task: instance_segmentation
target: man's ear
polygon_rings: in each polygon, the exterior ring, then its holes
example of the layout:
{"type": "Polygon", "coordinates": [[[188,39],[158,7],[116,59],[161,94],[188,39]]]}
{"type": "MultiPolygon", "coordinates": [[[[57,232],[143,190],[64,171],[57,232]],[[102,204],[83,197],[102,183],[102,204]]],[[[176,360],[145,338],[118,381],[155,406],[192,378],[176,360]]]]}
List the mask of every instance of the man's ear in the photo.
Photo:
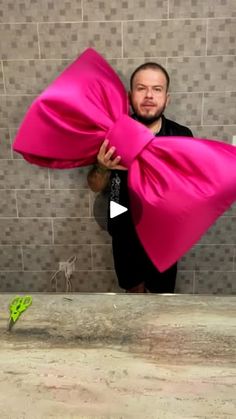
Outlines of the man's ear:
{"type": "Polygon", "coordinates": [[[128,98],[129,104],[131,107],[131,91],[128,91],[128,98]]]}
{"type": "Polygon", "coordinates": [[[170,103],[171,100],[170,93],[167,93],[166,106],[167,107],[170,103]]]}

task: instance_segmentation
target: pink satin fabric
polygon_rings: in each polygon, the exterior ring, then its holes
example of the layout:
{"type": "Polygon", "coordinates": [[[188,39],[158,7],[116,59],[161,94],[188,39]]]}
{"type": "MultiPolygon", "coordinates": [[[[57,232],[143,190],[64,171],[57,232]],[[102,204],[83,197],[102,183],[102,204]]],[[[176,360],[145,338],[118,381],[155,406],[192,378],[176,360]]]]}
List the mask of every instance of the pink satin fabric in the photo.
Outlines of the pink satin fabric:
{"type": "Polygon", "coordinates": [[[69,168],[88,165],[95,163],[99,148],[106,137],[116,148],[116,153],[122,157],[121,163],[128,168],[128,186],[139,198],[142,208],[142,215],[138,220],[136,201],[131,199],[131,210],[137,232],[145,250],[154,264],[160,271],[164,271],[188,251],[225,210],[236,200],[236,147],[218,141],[197,139],[188,137],[154,137],[150,130],[128,116],[128,102],[126,90],[117,75],[101,55],[92,49],[88,49],[61,74],[33,103],[27,113],[16,136],[13,146],[14,150],[22,154],[25,159],[31,163],[52,168],[69,168]]]}

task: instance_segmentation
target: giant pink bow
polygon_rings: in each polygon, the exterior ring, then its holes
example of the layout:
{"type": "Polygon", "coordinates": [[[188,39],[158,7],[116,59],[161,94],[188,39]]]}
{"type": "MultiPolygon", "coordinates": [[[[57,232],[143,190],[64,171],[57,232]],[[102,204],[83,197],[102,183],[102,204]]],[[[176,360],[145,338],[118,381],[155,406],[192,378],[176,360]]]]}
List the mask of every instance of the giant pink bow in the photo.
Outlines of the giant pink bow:
{"type": "Polygon", "coordinates": [[[131,198],[131,210],[137,233],[147,254],[160,271],[164,271],[189,250],[215,221],[236,199],[236,150],[233,146],[216,141],[198,139],[187,137],[154,137],[150,130],[128,116],[128,105],[127,94],[118,76],[101,55],[92,49],[88,49],[61,74],[33,103],[28,111],[18,132],[13,145],[14,150],[22,154],[28,162],[52,168],[69,168],[88,165],[95,163],[99,148],[106,137],[110,140],[110,144],[116,146],[117,155],[122,155],[122,164],[128,167],[128,182],[129,190],[139,197],[142,208],[141,218],[138,218],[136,200],[131,198]]]}

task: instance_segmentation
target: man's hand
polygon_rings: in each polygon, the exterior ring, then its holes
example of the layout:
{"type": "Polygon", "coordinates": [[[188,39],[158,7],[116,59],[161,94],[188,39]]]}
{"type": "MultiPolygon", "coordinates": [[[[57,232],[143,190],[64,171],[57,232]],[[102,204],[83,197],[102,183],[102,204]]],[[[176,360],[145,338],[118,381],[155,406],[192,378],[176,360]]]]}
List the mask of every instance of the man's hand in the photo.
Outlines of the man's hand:
{"type": "Polygon", "coordinates": [[[110,141],[106,139],[103,143],[101,147],[97,156],[97,160],[99,165],[109,170],[128,170],[127,168],[121,165],[119,165],[121,158],[122,157],[118,156],[112,160],[112,156],[114,153],[116,149],[115,147],[110,147],[107,152],[107,147],[110,141]]]}

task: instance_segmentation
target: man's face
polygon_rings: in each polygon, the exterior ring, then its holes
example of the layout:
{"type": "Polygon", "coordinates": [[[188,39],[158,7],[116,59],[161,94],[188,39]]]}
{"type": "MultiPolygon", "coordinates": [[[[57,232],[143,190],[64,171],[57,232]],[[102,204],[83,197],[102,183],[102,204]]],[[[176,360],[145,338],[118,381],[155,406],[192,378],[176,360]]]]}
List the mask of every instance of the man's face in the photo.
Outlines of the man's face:
{"type": "Polygon", "coordinates": [[[164,74],[161,70],[147,69],[138,71],[135,76],[133,80],[132,89],[129,94],[130,102],[134,112],[137,116],[140,121],[148,125],[155,121],[159,119],[163,113],[168,103],[169,99],[169,95],[167,91],[167,82],[166,78],[164,74]]]}

